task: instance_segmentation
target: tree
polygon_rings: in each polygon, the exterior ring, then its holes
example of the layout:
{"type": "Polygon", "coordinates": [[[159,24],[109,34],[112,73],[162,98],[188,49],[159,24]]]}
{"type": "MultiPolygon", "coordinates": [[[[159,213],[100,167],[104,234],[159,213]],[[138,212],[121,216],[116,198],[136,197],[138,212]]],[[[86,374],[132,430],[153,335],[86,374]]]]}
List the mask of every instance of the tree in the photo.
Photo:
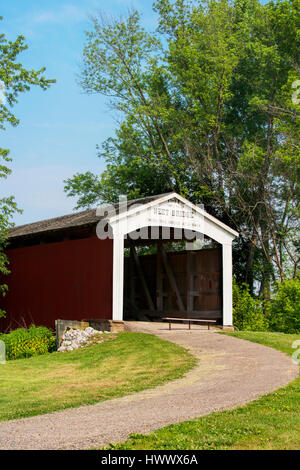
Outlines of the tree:
{"type": "MultiPolygon", "coordinates": [[[[13,126],[17,126],[19,121],[13,113],[12,108],[18,101],[19,94],[30,90],[31,85],[39,86],[44,90],[48,88],[55,80],[46,79],[43,74],[46,68],[35,71],[24,68],[18,60],[18,55],[29,47],[25,43],[25,38],[21,35],[14,41],[8,41],[2,32],[0,35],[0,80],[1,88],[0,111],[0,129],[4,132],[8,123],[13,126]]],[[[18,209],[13,196],[10,196],[0,199],[0,272],[5,275],[9,273],[8,265],[9,261],[6,255],[3,251],[7,245],[7,238],[8,232],[12,225],[12,216],[18,209]]],[[[8,165],[11,160],[9,154],[9,150],[0,147],[0,157],[1,161],[0,168],[0,178],[7,178],[11,171],[8,165]]],[[[8,288],[3,282],[0,286],[0,293],[4,296],[8,288]]],[[[4,315],[4,311],[0,309],[0,317],[4,315]]]]}
{"type": "Polygon", "coordinates": [[[79,196],[79,208],[101,200],[112,202],[121,191],[132,197],[148,195],[160,188],[162,192],[174,190],[196,202],[202,202],[211,213],[238,230],[241,235],[234,245],[235,268],[238,280],[249,283],[251,291],[258,280],[261,296],[269,297],[271,282],[278,278],[283,279],[287,273],[295,276],[299,268],[299,257],[295,240],[299,202],[299,106],[291,102],[292,85],[299,75],[299,50],[294,46],[299,37],[299,0],[277,1],[262,6],[258,0],[216,0],[202,1],[174,0],[157,0],[154,7],[159,16],[158,33],[148,33],[141,26],[138,11],[130,12],[127,18],[108,22],[101,16],[93,19],[93,29],[88,33],[85,48],[81,84],[86,93],[100,93],[109,97],[111,105],[123,118],[115,136],[104,143],[100,155],[106,157],[107,170],[99,177],[89,173],[77,175],[66,182],[66,193],[79,196]]]}

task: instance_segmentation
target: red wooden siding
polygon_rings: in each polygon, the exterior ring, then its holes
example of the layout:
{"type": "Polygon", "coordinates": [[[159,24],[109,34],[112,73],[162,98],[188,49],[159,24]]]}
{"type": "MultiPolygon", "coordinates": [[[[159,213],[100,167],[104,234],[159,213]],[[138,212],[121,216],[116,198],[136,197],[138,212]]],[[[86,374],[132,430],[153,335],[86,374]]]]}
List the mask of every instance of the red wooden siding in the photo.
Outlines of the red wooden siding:
{"type": "Polygon", "coordinates": [[[24,322],[28,325],[33,323],[54,328],[55,319],[61,319],[80,320],[88,318],[112,318],[112,269],[113,241],[109,239],[105,240],[100,240],[96,237],[45,244],[13,249],[7,251],[10,261],[11,274],[4,278],[9,287],[9,291],[5,298],[0,301],[1,308],[6,309],[6,319],[0,319],[0,332],[8,327],[15,328],[24,322]]]}

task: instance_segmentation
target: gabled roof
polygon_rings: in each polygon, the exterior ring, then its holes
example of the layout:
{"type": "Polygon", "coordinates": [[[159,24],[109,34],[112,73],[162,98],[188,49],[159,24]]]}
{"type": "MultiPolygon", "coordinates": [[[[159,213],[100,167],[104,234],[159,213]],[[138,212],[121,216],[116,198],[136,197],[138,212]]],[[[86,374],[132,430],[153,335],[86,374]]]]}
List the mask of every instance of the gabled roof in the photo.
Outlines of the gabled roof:
{"type": "MultiPolygon", "coordinates": [[[[8,238],[11,240],[30,237],[34,235],[42,234],[70,229],[95,225],[105,217],[97,214],[97,209],[84,210],[86,211],[77,212],[63,216],[44,220],[37,222],[15,227],[10,230],[8,238]]],[[[143,205],[142,210],[168,200],[175,199],[190,207],[200,213],[207,219],[233,236],[238,236],[238,233],[202,209],[176,193],[175,192],[146,197],[127,201],[127,211],[119,213],[119,203],[108,206],[108,212],[105,216],[110,222],[125,216],[128,213],[132,214],[141,210],[137,205],[143,205]],[[114,208],[113,212],[110,216],[109,207],[114,208]]]]}
{"type": "Polygon", "coordinates": [[[174,192],[172,192],[153,197],[151,200],[143,202],[143,206],[139,207],[140,200],[138,199],[134,201],[128,201],[128,211],[117,214],[111,217],[107,217],[110,222],[114,222],[123,218],[130,214],[134,214],[163,202],[167,202],[171,200],[176,200],[180,202],[186,206],[202,215],[203,217],[234,237],[240,236],[237,232],[233,229],[222,222],[218,219],[211,215],[203,209],[178,194],[174,192]],[[137,206],[130,209],[129,202],[133,202],[132,203],[137,206]]]}
{"type": "MultiPolygon", "coordinates": [[[[77,212],[54,218],[47,219],[32,223],[14,227],[10,231],[8,237],[10,239],[14,239],[20,237],[25,237],[42,233],[57,231],[67,229],[92,225],[96,224],[102,217],[96,214],[97,209],[89,209],[81,212],[77,212]]],[[[154,196],[146,197],[133,200],[129,200],[127,204],[129,209],[134,204],[140,203],[141,204],[146,204],[165,195],[156,195],[154,196]]],[[[118,214],[119,203],[113,205],[116,212],[118,214]]]]}

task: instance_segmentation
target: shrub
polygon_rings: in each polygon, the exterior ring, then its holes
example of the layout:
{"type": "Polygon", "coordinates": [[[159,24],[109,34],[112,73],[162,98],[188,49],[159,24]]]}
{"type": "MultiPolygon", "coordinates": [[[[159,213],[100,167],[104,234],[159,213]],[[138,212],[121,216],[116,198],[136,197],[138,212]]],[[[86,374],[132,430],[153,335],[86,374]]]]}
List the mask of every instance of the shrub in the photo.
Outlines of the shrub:
{"type": "Polygon", "coordinates": [[[264,312],[265,308],[266,308],[262,301],[251,296],[248,286],[245,284],[239,286],[234,279],[233,284],[233,324],[238,330],[259,331],[264,331],[268,330],[269,325],[267,317],[264,312]]]}
{"type": "Polygon", "coordinates": [[[300,333],[300,276],[299,278],[284,281],[277,284],[275,294],[271,302],[270,315],[270,326],[271,330],[287,333],[300,333]]]}
{"type": "Polygon", "coordinates": [[[43,326],[37,327],[35,325],[31,325],[28,329],[22,328],[12,331],[8,334],[3,334],[0,338],[6,344],[6,355],[7,359],[17,359],[44,354],[51,352],[55,349],[55,338],[54,338],[51,330],[43,326]]]}

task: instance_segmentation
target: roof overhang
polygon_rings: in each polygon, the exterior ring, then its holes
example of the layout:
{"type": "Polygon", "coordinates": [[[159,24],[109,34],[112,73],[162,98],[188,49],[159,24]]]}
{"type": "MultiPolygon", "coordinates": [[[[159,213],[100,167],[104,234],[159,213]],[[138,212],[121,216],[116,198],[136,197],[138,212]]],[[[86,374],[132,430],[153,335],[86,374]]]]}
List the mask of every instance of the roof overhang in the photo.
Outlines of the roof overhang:
{"type": "Polygon", "coordinates": [[[122,235],[146,226],[164,226],[192,230],[203,233],[211,238],[221,243],[231,242],[236,237],[240,234],[205,211],[203,207],[195,205],[188,200],[174,192],[162,196],[146,203],[139,203],[138,200],[127,209],[125,201],[123,209],[120,204],[119,213],[115,213],[109,212],[106,219],[113,229],[115,234],[118,233],[122,235]]]}

